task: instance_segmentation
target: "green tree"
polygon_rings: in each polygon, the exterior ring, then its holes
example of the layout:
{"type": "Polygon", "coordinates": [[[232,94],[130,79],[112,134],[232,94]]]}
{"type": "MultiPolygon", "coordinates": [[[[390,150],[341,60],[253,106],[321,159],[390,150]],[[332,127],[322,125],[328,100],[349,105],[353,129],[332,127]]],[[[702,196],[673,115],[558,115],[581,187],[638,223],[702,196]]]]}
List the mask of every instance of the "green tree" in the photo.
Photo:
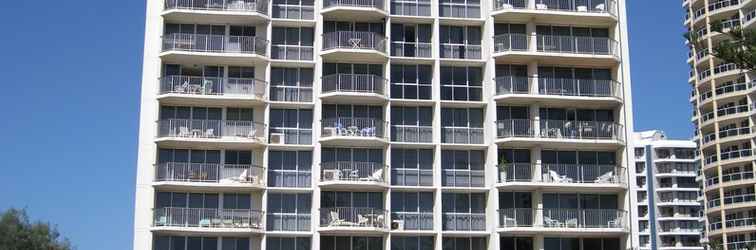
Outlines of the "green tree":
{"type": "MultiPolygon", "coordinates": [[[[719,58],[728,63],[733,63],[738,66],[741,70],[751,71],[756,69],[756,32],[752,30],[744,30],[739,27],[732,27],[725,31],[721,23],[713,23],[711,27],[712,32],[717,32],[725,34],[729,38],[723,40],[716,44],[712,44],[712,49],[708,52],[713,56],[719,58]]],[[[693,47],[699,50],[708,47],[695,33],[689,32],[685,36],[693,47]]]]}
{"type": "Polygon", "coordinates": [[[69,250],[74,249],[66,238],[61,239],[60,235],[56,228],[48,223],[38,222],[30,222],[29,218],[25,210],[20,210],[12,208],[0,214],[0,250],[69,250]]]}

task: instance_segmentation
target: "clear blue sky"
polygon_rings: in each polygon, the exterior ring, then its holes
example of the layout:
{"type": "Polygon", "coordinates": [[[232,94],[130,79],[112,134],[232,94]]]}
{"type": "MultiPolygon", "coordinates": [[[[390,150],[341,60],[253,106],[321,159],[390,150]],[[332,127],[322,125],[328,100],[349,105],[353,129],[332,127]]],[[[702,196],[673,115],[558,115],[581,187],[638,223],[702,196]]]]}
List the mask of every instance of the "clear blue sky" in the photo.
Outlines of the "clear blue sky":
{"type": "MultiPolygon", "coordinates": [[[[0,18],[4,33],[0,41],[0,72],[3,77],[0,93],[0,105],[10,113],[0,126],[0,209],[11,207],[27,207],[33,218],[51,221],[82,250],[103,249],[124,250],[131,249],[132,233],[132,217],[136,153],[138,106],[144,22],[144,0],[114,1],[77,0],[73,1],[4,1],[0,18]]],[[[679,1],[629,1],[631,60],[636,129],[664,129],[670,137],[687,138],[691,136],[689,93],[687,82],[686,50],[683,45],[682,11],[679,1]]]]}

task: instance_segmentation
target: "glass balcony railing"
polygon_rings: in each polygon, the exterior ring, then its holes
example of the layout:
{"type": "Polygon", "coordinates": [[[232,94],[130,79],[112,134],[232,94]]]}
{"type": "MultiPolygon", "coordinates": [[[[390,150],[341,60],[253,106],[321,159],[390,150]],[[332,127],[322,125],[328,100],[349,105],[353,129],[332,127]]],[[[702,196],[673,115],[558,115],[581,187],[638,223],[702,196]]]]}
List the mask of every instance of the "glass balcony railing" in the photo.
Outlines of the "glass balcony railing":
{"type": "Polygon", "coordinates": [[[499,228],[522,227],[534,227],[534,209],[530,208],[506,208],[504,209],[499,209],[499,228]]]}
{"type": "Polygon", "coordinates": [[[398,168],[392,167],[391,170],[391,185],[398,186],[433,186],[433,169],[403,168],[398,168]]]}
{"type": "Polygon", "coordinates": [[[537,45],[537,52],[558,53],[585,54],[588,55],[608,55],[616,57],[619,57],[618,44],[616,41],[610,38],[602,37],[574,36],[541,35],[536,35],[537,45]]]}
{"type": "Polygon", "coordinates": [[[726,160],[733,160],[743,158],[750,158],[753,154],[753,150],[751,149],[739,149],[741,150],[736,150],[724,151],[720,152],[720,156],[719,159],[723,161],[726,160]]]}
{"type": "Polygon", "coordinates": [[[385,138],[385,130],[387,123],[382,120],[370,118],[361,118],[355,117],[353,118],[329,118],[321,120],[322,130],[321,137],[325,138],[338,136],[339,137],[366,138],[376,138],[381,139],[385,138]]]}
{"type": "Polygon", "coordinates": [[[494,79],[496,86],[496,95],[517,94],[529,94],[531,82],[533,78],[525,76],[499,76],[494,79]]]}
{"type": "Polygon", "coordinates": [[[533,174],[537,166],[535,164],[527,163],[507,163],[498,165],[499,177],[498,179],[499,183],[516,182],[531,182],[535,180],[533,174]]]}
{"type": "Polygon", "coordinates": [[[313,102],[313,90],[312,86],[300,86],[278,85],[271,85],[270,94],[270,101],[295,102],[313,102]]]}
{"type": "Polygon", "coordinates": [[[308,20],[314,20],[314,7],[315,6],[311,5],[288,4],[284,1],[273,1],[272,6],[272,17],[275,18],[285,19],[308,20]]]}
{"type": "Polygon", "coordinates": [[[311,171],[288,169],[268,169],[268,187],[298,188],[307,188],[311,187],[312,174],[311,171]]]}
{"type": "Polygon", "coordinates": [[[278,44],[271,44],[271,59],[289,60],[308,61],[312,61],[314,48],[313,46],[294,45],[278,44]]]}
{"type": "Polygon", "coordinates": [[[387,80],[380,75],[368,74],[346,74],[340,73],[338,74],[323,75],[322,80],[322,93],[329,93],[339,92],[346,93],[368,93],[381,95],[385,95],[385,91],[387,80]]]}
{"type": "Polygon", "coordinates": [[[463,144],[483,144],[484,140],[484,132],[483,128],[457,127],[444,126],[441,128],[442,134],[442,143],[463,144]]]}
{"type": "Polygon", "coordinates": [[[230,137],[245,138],[260,142],[265,142],[266,126],[265,124],[249,121],[225,120],[204,120],[182,119],[162,119],[158,121],[158,137],[173,137],[190,138],[219,139],[225,137],[230,137]]]}
{"type": "Polygon", "coordinates": [[[213,163],[168,162],[164,162],[156,164],[155,181],[178,182],[199,182],[210,183],[233,184],[265,185],[265,167],[255,164],[235,164],[213,163]]]}
{"type": "Polygon", "coordinates": [[[524,33],[507,33],[503,34],[498,34],[494,36],[494,52],[499,53],[497,52],[520,51],[528,51],[530,48],[530,38],[532,37],[524,33]]]}
{"type": "Polygon", "coordinates": [[[528,119],[508,119],[506,120],[502,120],[496,121],[497,138],[533,137],[535,134],[534,130],[533,121],[528,119]]]}
{"type": "Polygon", "coordinates": [[[449,212],[442,212],[443,231],[482,231],[486,230],[486,218],[485,213],[471,213],[449,212]]]}
{"type": "Polygon", "coordinates": [[[432,54],[432,44],[427,42],[415,42],[395,41],[391,41],[391,56],[402,57],[430,58],[432,54]]]}
{"type": "Polygon", "coordinates": [[[391,125],[391,141],[396,142],[419,143],[432,143],[432,134],[433,130],[432,126],[403,125],[391,125]]]}
{"type": "Polygon", "coordinates": [[[266,94],[267,82],[258,79],[250,78],[232,78],[179,75],[170,75],[160,78],[160,94],[182,94],[195,95],[218,96],[230,96],[251,97],[265,101],[266,94]]]}
{"type": "Polygon", "coordinates": [[[337,31],[333,32],[327,32],[323,34],[323,50],[338,49],[374,50],[378,52],[385,53],[386,39],[384,35],[375,32],[355,31],[337,31]]]}
{"type": "Polygon", "coordinates": [[[539,94],[544,95],[578,96],[585,97],[611,97],[622,98],[622,93],[621,84],[617,81],[601,79],[584,79],[562,78],[539,78],[539,94]]]}
{"type": "Polygon", "coordinates": [[[459,44],[441,43],[440,48],[441,58],[460,59],[482,59],[481,45],[469,44],[459,44]]]}
{"type": "Polygon", "coordinates": [[[380,163],[374,162],[342,161],[329,161],[321,163],[321,181],[330,181],[361,182],[365,182],[372,183],[376,182],[383,183],[387,183],[386,178],[386,166],[380,163]]]}
{"type": "Polygon", "coordinates": [[[458,169],[442,169],[442,185],[446,187],[484,187],[485,183],[485,171],[481,169],[482,170],[458,169]]]}
{"type": "Polygon", "coordinates": [[[311,227],[311,217],[312,217],[310,213],[303,214],[299,213],[269,213],[267,216],[266,226],[268,231],[309,231],[311,227]]]}
{"type": "Polygon", "coordinates": [[[433,212],[408,212],[398,211],[391,213],[392,225],[393,223],[392,229],[397,230],[433,230],[433,212]]]}
{"type": "Polygon", "coordinates": [[[529,0],[494,0],[496,1],[492,1],[494,10],[511,9],[524,9],[528,7],[528,4],[529,0]]]}
{"type": "Polygon", "coordinates": [[[168,207],[158,208],[153,210],[154,218],[153,225],[157,227],[179,227],[202,228],[228,228],[251,229],[262,229],[262,220],[263,212],[258,210],[242,209],[199,208],[168,207]]]}
{"type": "Polygon", "coordinates": [[[331,208],[320,208],[320,227],[340,227],[361,228],[384,229],[388,229],[387,217],[389,213],[385,210],[377,208],[363,207],[333,207],[331,208]]]}
{"type": "Polygon", "coordinates": [[[267,56],[267,40],[258,37],[248,36],[233,36],[215,35],[197,34],[175,33],[173,34],[167,34],[163,35],[162,51],[181,51],[198,52],[221,53],[230,53],[253,54],[263,56],[267,56]]]}
{"type": "Polygon", "coordinates": [[[256,0],[165,0],[165,10],[179,9],[186,10],[202,10],[225,11],[255,12],[267,15],[267,7],[268,1],[256,0]]]}

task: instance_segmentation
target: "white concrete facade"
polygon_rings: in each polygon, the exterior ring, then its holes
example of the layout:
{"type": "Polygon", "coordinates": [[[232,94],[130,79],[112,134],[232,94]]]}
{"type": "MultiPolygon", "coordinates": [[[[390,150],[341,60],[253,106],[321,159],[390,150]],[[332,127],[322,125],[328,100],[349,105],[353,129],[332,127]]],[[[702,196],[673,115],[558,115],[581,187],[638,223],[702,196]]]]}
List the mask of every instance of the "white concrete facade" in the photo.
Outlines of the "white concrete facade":
{"type": "Polygon", "coordinates": [[[356,0],[271,2],[178,0],[147,0],[134,229],[134,249],[233,249],[256,250],[301,249],[352,250],[441,250],[556,249],[589,250],[622,250],[638,248],[634,168],[633,123],[626,8],[624,0],[560,1],[523,0],[451,2],[440,1],[356,0]],[[427,65],[430,69],[429,81],[415,71],[416,92],[430,91],[429,98],[408,98],[392,73],[394,65],[427,65]],[[312,28],[312,41],[304,42],[306,32],[300,29],[294,44],[277,41],[281,28],[312,28]],[[396,15],[398,5],[427,6],[428,15],[396,15]],[[398,154],[421,153],[431,152],[431,163],[414,161],[398,154]],[[270,224],[286,216],[296,217],[297,226],[277,228],[270,224]],[[430,27],[429,42],[407,41],[405,35],[422,40],[418,24],[430,27]],[[410,202],[394,203],[400,197],[418,197],[417,212],[407,212],[410,202]],[[286,69],[296,69],[295,84],[288,86],[286,69]],[[428,212],[431,224],[410,229],[411,221],[421,224],[428,212]],[[394,23],[416,27],[392,33],[394,23]],[[400,159],[404,167],[417,165],[416,170],[399,169],[394,163],[400,159]],[[284,184],[290,174],[295,175],[296,185],[284,184]],[[399,183],[399,179],[417,178],[417,183],[399,183]],[[432,196],[430,207],[421,197],[424,193],[432,196]],[[334,63],[351,64],[345,73],[334,63]],[[421,118],[426,107],[430,110],[430,119],[421,118]],[[464,73],[460,83],[454,70],[464,73]],[[286,125],[292,115],[296,125],[286,125]],[[418,125],[408,125],[399,121],[409,120],[418,125]],[[461,33],[463,43],[454,42],[461,33]]]}

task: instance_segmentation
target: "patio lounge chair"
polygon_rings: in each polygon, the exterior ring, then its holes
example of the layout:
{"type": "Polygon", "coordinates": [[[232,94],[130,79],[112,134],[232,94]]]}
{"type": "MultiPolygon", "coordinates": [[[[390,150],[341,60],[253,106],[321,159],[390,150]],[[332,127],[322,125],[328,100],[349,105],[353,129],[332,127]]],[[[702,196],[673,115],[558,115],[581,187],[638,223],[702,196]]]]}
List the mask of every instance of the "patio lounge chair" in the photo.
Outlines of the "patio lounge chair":
{"type": "Polygon", "coordinates": [[[560,221],[552,219],[553,218],[547,217],[543,217],[545,226],[550,227],[562,227],[562,223],[560,221]]]}
{"type": "Polygon", "coordinates": [[[575,181],[572,178],[568,177],[565,175],[559,175],[556,171],[552,170],[549,170],[549,176],[552,180],[553,181],[557,183],[571,183],[575,181]]]}
{"type": "Polygon", "coordinates": [[[182,126],[180,127],[179,128],[179,132],[178,136],[181,137],[187,137],[191,136],[191,134],[188,127],[182,126]]]}
{"type": "Polygon", "coordinates": [[[612,183],[614,179],[614,177],[613,172],[609,172],[597,177],[595,181],[595,183],[612,183]]]}

